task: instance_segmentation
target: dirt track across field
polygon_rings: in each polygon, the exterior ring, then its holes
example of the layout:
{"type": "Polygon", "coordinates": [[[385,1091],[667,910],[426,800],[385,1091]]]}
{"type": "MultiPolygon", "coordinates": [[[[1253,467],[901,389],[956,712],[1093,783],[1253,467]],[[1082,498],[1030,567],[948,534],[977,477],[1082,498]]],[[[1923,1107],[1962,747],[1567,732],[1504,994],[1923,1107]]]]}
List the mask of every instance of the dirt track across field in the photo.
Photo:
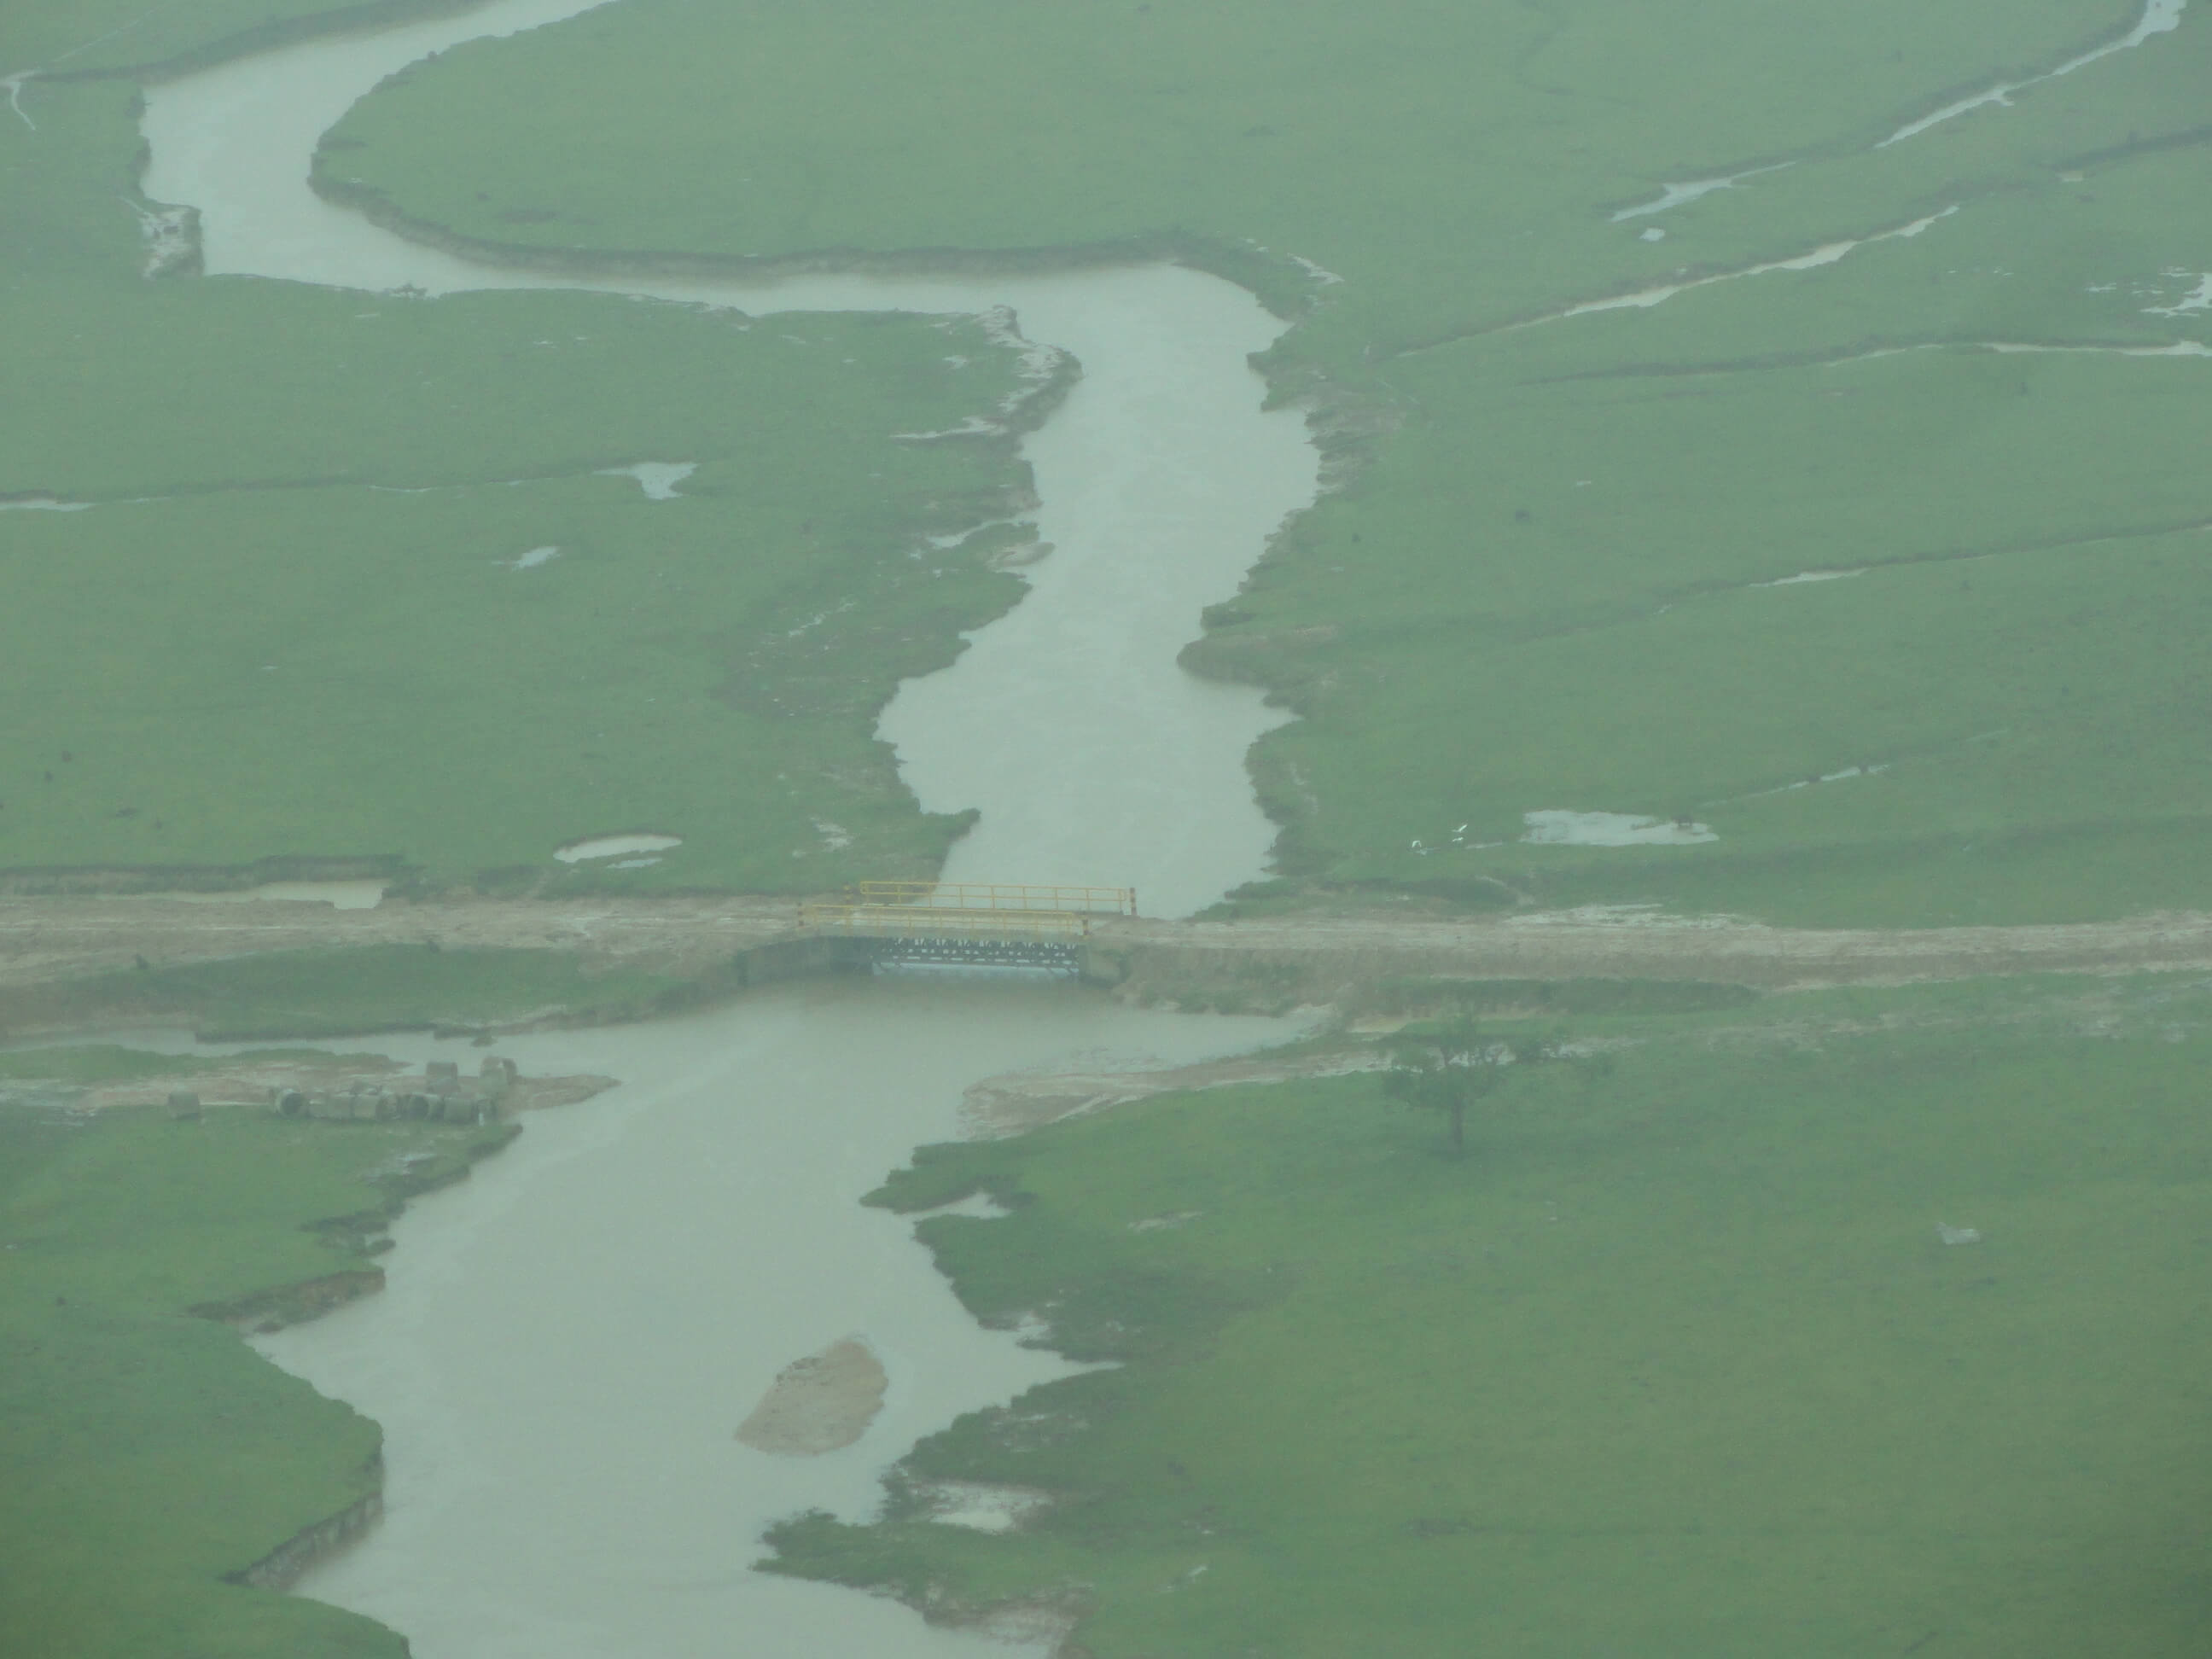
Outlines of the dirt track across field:
{"type": "Polygon", "coordinates": [[[759,898],[575,901],[555,903],[468,899],[416,903],[389,901],[372,909],[341,910],[322,902],[257,900],[210,902],[168,897],[0,897],[0,987],[33,984],[133,967],[140,957],[160,969],[268,952],[400,944],[435,944],[443,948],[514,948],[574,953],[592,968],[634,967],[681,975],[703,972],[746,949],[792,934],[798,921],[796,902],[759,898]]]}
{"type": "Polygon", "coordinates": [[[1196,970],[1209,958],[1297,965],[1311,978],[1349,984],[1399,975],[1536,980],[1602,977],[1711,981],[1778,990],[1842,984],[1889,984],[2025,973],[2111,974],[2212,969],[2212,915],[2174,913],[2097,923],[1904,930],[1780,928],[1730,918],[1668,917],[1638,908],[1520,913],[1495,920],[1400,918],[1375,914],[1175,924],[1133,922],[1100,930],[1103,939],[1135,945],[1132,963],[1158,972],[1173,952],[1196,970]]]}
{"type": "MultiPolygon", "coordinates": [[[[1543,980],[1588,977],[1698,979],[1780,989],[1847,983],[1897,983],[2006,974],[2212,970],[2212,915],[2179,912],[2092,924],[1908,930],[1792,930],[1726,919],[1665,917],[1638,910],[1583,910],[1462,920],[1368,912],[1218,921],[1101,921],[1093,933],[1097,952],[1146,982],[1277,970],[1316,992],[1407,974],[1543,980]]],[[[0,986],[24,986],[132,967],[140,957],[160,968],[273,951],[392,944],[542,949],[575,954],[589,969],[623,966],[687,975],[714,969],[744,950],[793,936],[798,909],[788,899],[724,897],[539,902],[473,899],[387,902],[374,909],[344,910],[304,902],[197,902],[163,897],[0,897],[0,986]]]]}

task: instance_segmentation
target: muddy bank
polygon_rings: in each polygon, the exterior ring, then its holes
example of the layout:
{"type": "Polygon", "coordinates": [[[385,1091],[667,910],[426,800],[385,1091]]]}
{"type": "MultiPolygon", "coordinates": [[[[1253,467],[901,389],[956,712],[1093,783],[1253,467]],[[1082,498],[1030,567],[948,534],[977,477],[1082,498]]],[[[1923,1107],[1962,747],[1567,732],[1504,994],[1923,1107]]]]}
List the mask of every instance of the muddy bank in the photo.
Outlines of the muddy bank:
{"type": "MultiPolygon", "coordinates": [[[[227,1577],[231,1583],[281,1591],[290,1588],[300,1577],[318,1562],[367,1533],[382,1517],[384,1501],[380,1486],[329,1518],[305,1528],[261,1559],[227,1577]]],[[[372,1479],[380,1475],[380,1470],[372,1469],[372,1479]]]]}
{"type": "MultiPolygon", "coordinates": [[[[457,1061],[453,1073],[436,1074],[374,1054],[285,1054],[278,1057],[243,1055],[235,1061],[86,1087],[70,1102],[74,1111],[88,1112],[174,1103],[176,1091],[188,1091],[194,1109],[279,1109],[285,1097],[298,1097],[301,1109],[286,1114],[315,1120],[327,1115],[313,1108],[325,1102],[375,1095],[398,1100],[482,1091],[485,1081],[497,1077],[490,1060],[479,1078],[461,1079],[457,1061]]],[[[617,1079],[599,1075],[532,1077],[514,1073],[496,1088],[496,1118],[574,1104],[617,1086],[617,1079]]]]}

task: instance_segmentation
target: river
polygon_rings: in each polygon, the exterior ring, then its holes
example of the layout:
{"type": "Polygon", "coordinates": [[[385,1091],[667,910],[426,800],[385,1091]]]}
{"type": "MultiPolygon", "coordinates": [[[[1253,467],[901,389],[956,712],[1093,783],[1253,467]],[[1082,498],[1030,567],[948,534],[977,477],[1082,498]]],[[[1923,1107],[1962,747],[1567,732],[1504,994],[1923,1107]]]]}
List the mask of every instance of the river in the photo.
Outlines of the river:
{"type": "Polygon", "coordinates": [[[1175,664],[1206,605],[1231,595],[1281,520],[1314,497],[1318,462],[1297,410],[1261,411],[1264,387],[1246,361],[1283,330],[1247,291],[1200,272],[1158,264],[980,280],[808,276],[771,284],[614,276],[596,279],[485,267],[404,240],[317,198],[306,184],[309,159],[321,134],[389,73],[465,40],[540,25],[588,9],[580,0],[501,0],[480,10],[364,36],[342,36],[262,54],[147,89],[148,194],[200,209],[205,270],[374,289],[585,287],[767,313],[861,310],[971,313],[1010,305],[1029,338],[1073,352],[1085,373],[1066,404],[1023,446],[1042,501],[1037,530],[1058,550],[1026,571],[1033,597],[978,635],[954,670],[908,684],[883,717],[910,786],[929,811],[981,810],[981,822],[955,849],[946,878],[1134,885],[1150,915],[1187,915],[1261,870],[1274,831],[1252,799],[1243,757],[1277,719],[1255,690],[1197,680],[1175,664]]]}
{"type": "MultiPolygon", "coordinates": [[[[967,1319],[901,1221],[854,1202],[918,1143],[954,1136],[966,1085],[1010,1069],[1182,1063],[1280,1040],[1280,1024],[1131,1011],[1068,985],[881,980],[789,987],[676,1022],[504,1040],[499,1049],[531,1073],[605,1072],[623,1085],[582,1106],[533,1118],[524,1138],[465,1187],[421,1203],[398,1224],[385,1295],[263,1342],[273,1359],[381,1421],[387,1433],[388,1516],[366,1541],[311,1573],[303,1591],[380,1618],[407,1635],[421,1659],[903,1658],[1011,1650],[921,1621],[887,1601],[751,1572],[763,1526],[805,1506],[866,1516],[883,1469],[921,1435],[1066,1368],[967,1319]],[[738,1445],[732,1431],[784,1364],[845,1335],[866,1339],[890,1373],[884,1410],[858,1444],[817,1459],[781,1459],[738,1445]]],[[[1194,271],[1158,265],[999,279],[807,277],[773,284],[543,275],[478,265],[408,243],[319,200],[304,182],[316,138],[388,73],[466,39],[537,27],[587,9],[577,0],[504,0],[465,15],[287,47],[149,88],[149,195],[201,210],[207,271],[368,289],[587,287],[751,311],[1014,309],[1027,337],[1073,352],[1085,376],[1052,421],[1025,441],[1053,556],[1027,570],[1032,592],[945,672],[907,684],[882,720],[911,787],[930,810],[981,809],[945,872],[950,878],[1133,884],[1151,915],[1185,915],[1261,871],[1273,830],[1254,803],[1243,757],[1276,718],[1250,690],[1198,682],[1175,665],[1205,604],[1229,596],[1284,515],[1312,499],[1316,459],[1295,412],[1266,413],[1247,359],[1282,328],[1241,289],[1194,271]]],[[[407,1037],[383,1045],[405,1058],[468,1050],[407,1037]]]]}

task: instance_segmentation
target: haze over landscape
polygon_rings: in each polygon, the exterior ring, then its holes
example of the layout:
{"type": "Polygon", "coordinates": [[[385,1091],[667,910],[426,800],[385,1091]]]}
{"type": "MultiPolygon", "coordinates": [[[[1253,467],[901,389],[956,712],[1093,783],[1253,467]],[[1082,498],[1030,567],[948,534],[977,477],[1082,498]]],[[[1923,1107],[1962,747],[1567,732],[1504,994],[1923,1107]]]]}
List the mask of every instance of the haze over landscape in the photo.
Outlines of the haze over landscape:
{"type": "Polygon", "coordinates": [[[1334,1655],[2195,1656],[2208,1629],[2204,1058],[2211,1041],[2212,21],[2186,0],[1273,2],[751,0],[21,0],[0,21],[0,1626],[9,1659],[327,1655],[373,1658],[1334,1655]]]}

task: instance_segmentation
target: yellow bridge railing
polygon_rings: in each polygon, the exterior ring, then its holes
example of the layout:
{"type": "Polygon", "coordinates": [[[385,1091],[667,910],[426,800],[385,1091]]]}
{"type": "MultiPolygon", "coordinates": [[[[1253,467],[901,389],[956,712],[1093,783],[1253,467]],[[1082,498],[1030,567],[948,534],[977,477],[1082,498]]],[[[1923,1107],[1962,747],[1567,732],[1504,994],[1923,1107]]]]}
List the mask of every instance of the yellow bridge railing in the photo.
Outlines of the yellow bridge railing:
{"type": "Polygon", "coordinates": [[[803,931],[876,938],[1077,939],[1088,936],[1093,918],[1102,915],[1134,915],[1135,890],[1125,888],[995,884],[863,882],[835,897],[803,902],[799,919],[803,931]]]}

